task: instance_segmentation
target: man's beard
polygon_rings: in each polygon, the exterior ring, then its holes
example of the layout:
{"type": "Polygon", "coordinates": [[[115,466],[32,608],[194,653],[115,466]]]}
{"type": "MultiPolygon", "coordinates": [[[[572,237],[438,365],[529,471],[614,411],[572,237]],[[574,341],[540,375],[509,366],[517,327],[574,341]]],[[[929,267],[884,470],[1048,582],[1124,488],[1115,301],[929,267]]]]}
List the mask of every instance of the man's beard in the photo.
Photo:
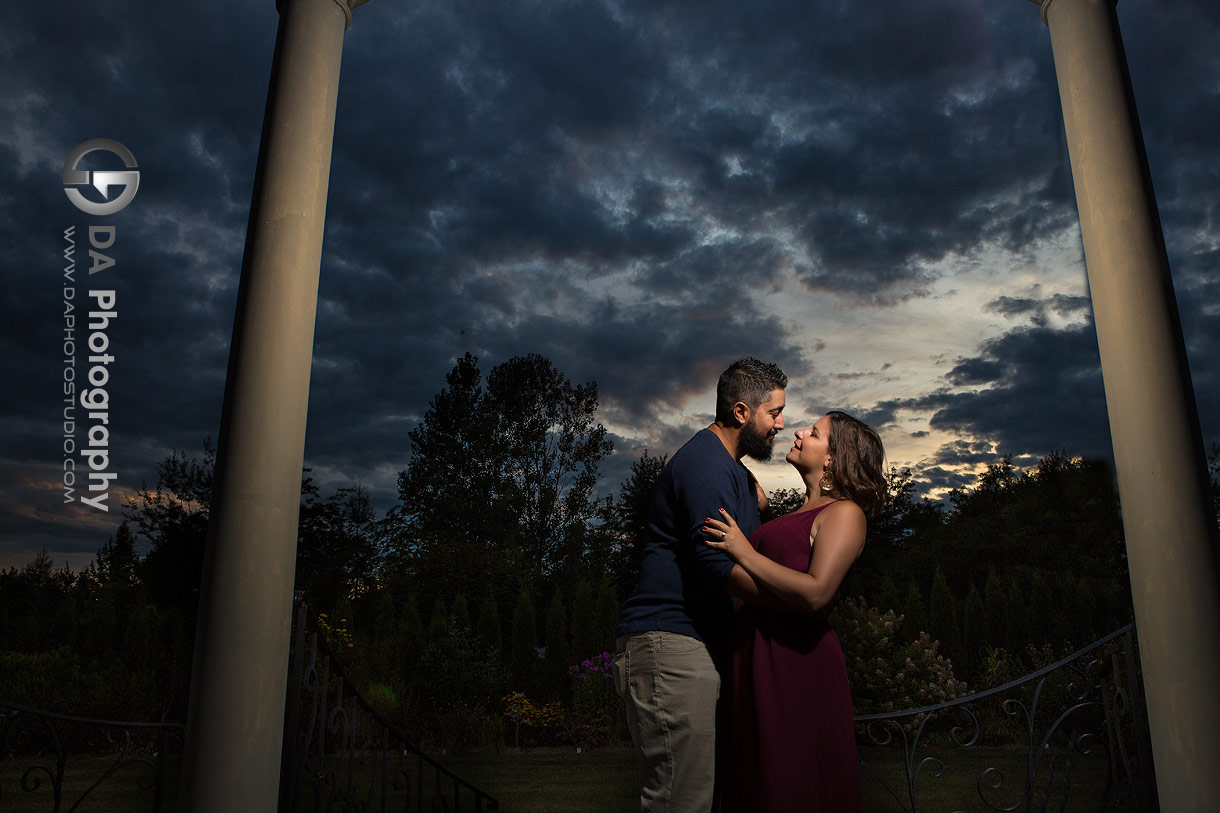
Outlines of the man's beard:
{"type": "Polygon", "coordinates": [[[772,435],[768,432],[763,432],[758,429],[755,421],[752,420],[741,429],[738,440],[738,449],[744,455],[761,462],[766,462],[771,459],[773,450],[772,435]]]}

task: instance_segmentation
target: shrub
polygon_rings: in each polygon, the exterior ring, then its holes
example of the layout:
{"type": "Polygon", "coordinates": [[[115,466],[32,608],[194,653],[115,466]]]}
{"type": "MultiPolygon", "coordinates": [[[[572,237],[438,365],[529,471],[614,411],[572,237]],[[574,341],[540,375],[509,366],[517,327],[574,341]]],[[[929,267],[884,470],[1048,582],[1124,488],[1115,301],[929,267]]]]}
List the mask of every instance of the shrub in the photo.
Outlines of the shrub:
{"type": "Polygon", "coordinates": [[[570,668],[572,691],[571,735],[576,746],[606,745],[611,740],[619,702],[614,686],[612,670],[613,656],[608,652],[603,652],[570,668]]]}
{"type": "Polygon", "coordinates": [[[533,703],[523,692],[514,692],[502,698],[505,705],[504,716],[512,722],[514,727],[514,747],[521,748],[524,733],[525,745],[555,745],[567,739],[569,722],[560,702],[555,702],[544,704],[533,703]]]}
{"type": "Polygon", "coordinates": [[[952,662],[938,653],[940,644],[923,631],[912,639],[903,639],[901,632],[904,617],[891,610],[883,612],[867,605],[863,598],[843,600],[835,611],[834,624],[844,651],[856,713],[884,713],[942,703],[967,694],[967,685],[955,677],[952,662]]]}

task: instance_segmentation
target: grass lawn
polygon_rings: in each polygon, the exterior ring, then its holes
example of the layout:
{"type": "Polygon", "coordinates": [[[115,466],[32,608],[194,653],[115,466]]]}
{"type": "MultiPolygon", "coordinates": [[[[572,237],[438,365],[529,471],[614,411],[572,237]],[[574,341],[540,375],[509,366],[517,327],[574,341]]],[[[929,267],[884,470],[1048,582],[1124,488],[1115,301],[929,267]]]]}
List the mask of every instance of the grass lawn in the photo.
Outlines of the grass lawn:
{"type": "MultiPolygon", "coordinates": [[[[542,749],[517,753],[460,755],[441,759],[450,769],[497,798],[506,813],[626,813],[639,810],[635,753],[626,747],[592,750],[579,755],[570,749],[542,749]]],[[[988,800],[997,807],[1010,807],[1020,798],[1025,776],[1024,752],[1014,749],[990,748],[921,748],[920,757],[935,756],[945,761],[943,775],[935,777],[935,765],[924,768],[916,787],[918,809],[926,812],[989,810],[978,795],[979,776],[991,766],[1002,769],[1007,783],[999,789],[988,788],[988,800]]],[[[904,810],[908,805],[903,757],[897,750],[872,748],[861,752],[871,769],[863,772],[862,786],[865,812],[904,810]],[[881,779],[902,799],[901,806],[881,782],[881,779]]],[[[1088,759],[1075,767],[1066,811],[1097,810],[1106,781],[1105,757],[1088,759]]],[[[1048,809],[1058,809],[1057,795],[1052,794],[1048,809]]]]}
{"type": "MultiPolygon", "coordinates": [[[[627,813],[638,810],[635,753],[629,748],[594,749],[578,755],[573,748],[558,748],[442,756],[437,760],[467,781],[496,797],[505,813],[627,813]]],[[[977,784],[981,773],[990,767],[1001,767],[1008,782],[1004,788],[990,791],[989,800],[998,807],[1010,807],[1019,800],[1024,779],[1024,756],[1020,750],[993,748],[921,748],[920,756],[936,756],[944,761],[944,775],[936,778],[934,765],[924,769],[917,785],[918,810],[930,813],[989,809],[979,799],[977,784]]],[[[871,769],[862,775],[865,813],[903,810],[907,802],[902,753],[891,749],[867,748],[861,753],[871,769]],[[880,776],[903,801],[901,806],[878,780],[880,776]]],[[[139,789],[135,772],[126,768],[118,775],[107,778],[77,809],[82,812],[129,813],[152,810],[152,792],[139,789]]],[[[22,813],[54,809],[46,773],[41,773],[42,789],[31,794],[20,790],[20,776],[31,763],[0,759],[0,813],[22,813]]],[[[1107,774],[1104,757],[1088,759],[1076,768],[1066,811],[1097,810],[1107,774]]],[[[90,757],[69,762],[63,808],[67,809],[106,769],[108,761],[90,757]]],[[[166,812],[176,810],[177,770],[168,779],[166,812]]],[[[1053,795],[1048,809],[1058,809],[1057,797],[1053,795]]]]}
{"type": "MultiPolygon", "coordinates": [[[[113,759],[70,756],[66,765],[59,809],[66,811],[79,802],[75,810],[79,813],[123,813],[153,810],[154,793],[152,789],[153,770],[145,765],[125,764],[98,782],[112,766],[113,759]]],[[[47,813],[55,809],[51,773],[37,766],[45,766],[54,772],[54,757],[39,760],[18,757],[0,760],[0,813],[47,813]],[[28,791],[23,788],[23,775],[27,782],[28,791]]],[[[179,764],[168,766],[164,790],[164,813],[172,813],[177,807],[179,764]]]]}
{"type": "Polygon", "coordinates": [[[496,797],[503,812],[510,813],[585,811],[604,813],[626,813],[639,810],[636,760],[634,749],[626,748],[592,749],[577,755],[572,748],[527,750],[520,753],[507,749],[500,754],[471,754],[442,757],[438,760],[472,784],[496,797]]]}

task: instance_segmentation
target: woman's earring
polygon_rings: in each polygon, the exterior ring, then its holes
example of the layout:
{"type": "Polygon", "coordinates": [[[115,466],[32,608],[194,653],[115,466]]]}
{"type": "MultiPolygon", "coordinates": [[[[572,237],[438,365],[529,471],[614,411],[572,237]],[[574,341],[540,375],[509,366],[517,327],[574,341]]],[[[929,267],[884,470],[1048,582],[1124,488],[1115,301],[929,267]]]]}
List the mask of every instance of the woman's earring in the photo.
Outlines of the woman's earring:
{"type": "Polygon", "coordinates": [[[833,482],[830,475],[830,470],[825,470],[820,480],[820,488],[823,493],[830,493],[833,489],[833,482]]]}

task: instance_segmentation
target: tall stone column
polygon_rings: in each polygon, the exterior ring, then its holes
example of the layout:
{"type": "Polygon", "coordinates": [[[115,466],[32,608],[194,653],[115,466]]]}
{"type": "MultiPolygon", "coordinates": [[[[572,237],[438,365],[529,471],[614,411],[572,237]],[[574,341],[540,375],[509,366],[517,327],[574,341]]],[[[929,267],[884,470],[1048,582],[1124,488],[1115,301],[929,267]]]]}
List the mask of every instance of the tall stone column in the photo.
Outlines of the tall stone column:
{"type": "Polygon", "coordinates": [[[181,795],[182,809],[194,813],[266,812],[277,808],[306,414],[321,253],[343,37],[351,19],[349,3],[338,0],[279,0],[280,18],[242,268],[222,417],[199,608],[181,795]]]}
{"type": "Polygon", "coordinates": [[[1220,616],[1220,582],[1202,439],[1168,262],[1112,0],[1044,0],[1041,14],[1049,29],[1065,123],[1094,312],[1115,457],[1161,810],[1180,812],[1214,810],[1220,795],[1220,616]]]}

